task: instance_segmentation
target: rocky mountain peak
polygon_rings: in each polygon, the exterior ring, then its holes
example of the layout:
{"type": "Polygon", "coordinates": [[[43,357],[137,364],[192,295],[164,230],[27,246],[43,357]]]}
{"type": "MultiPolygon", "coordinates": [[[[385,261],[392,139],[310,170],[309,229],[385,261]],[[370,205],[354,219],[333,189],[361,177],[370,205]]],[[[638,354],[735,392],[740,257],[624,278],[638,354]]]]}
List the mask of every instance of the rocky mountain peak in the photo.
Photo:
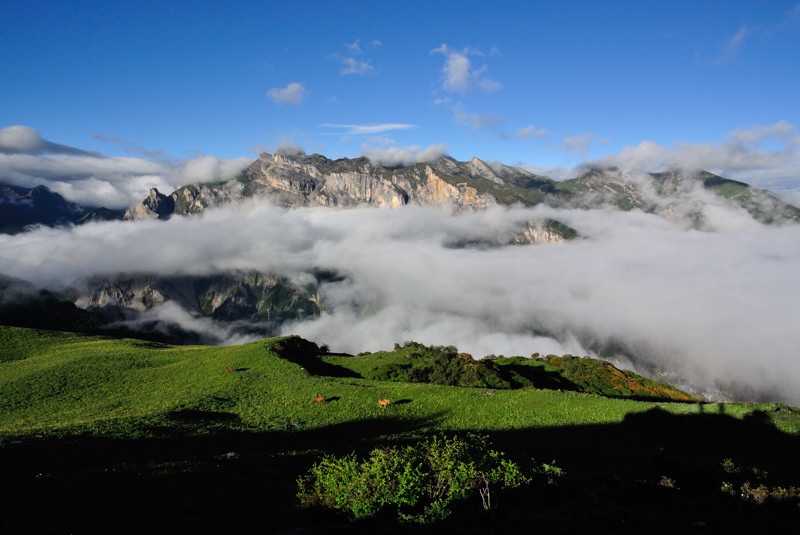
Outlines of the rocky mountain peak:
{"type": "Polygon", "coordinates": [[[175,210],[175,199],[171,196],[167,196],[161,193],[155,188],[150,188],[148,195],[142,202],[142,204],[126,211],[124,219],[167,219],[175,210]]]}

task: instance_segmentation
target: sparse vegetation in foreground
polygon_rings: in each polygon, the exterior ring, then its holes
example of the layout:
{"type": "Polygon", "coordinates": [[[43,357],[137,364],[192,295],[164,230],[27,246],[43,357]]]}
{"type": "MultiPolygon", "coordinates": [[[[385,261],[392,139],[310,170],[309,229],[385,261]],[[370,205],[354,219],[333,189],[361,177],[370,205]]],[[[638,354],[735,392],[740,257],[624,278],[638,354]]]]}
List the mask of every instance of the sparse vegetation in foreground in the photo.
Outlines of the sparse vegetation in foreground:
{"type": "Polygon", "coordinates": [[[413,445],[380,447],[372,450],[366,460],[359,461],[353,453],[342,457],[327,456],[312,466],[308,474],[298,479],[300,504],[304,506],[324,506],[342,511],[353,519],[367,518],[386,511],[401,523],[429,524],[447,518],[459,503],[479,498],[484,511],[493,510],[502,492],[531,483],[534,475],[546,470],[560,473],[558,468],[550,465],[520,466],[504,457],[503,453],[490,449],[488,437],[469,434],[463,437],[457,436],[435,435],[426,440],[413,445]]]}
{"type": "Polygon", "coordinates": [[[665,532],[684,531],[696,524],[723,531],[796,526],[799,518],[800,467],[796,463],[800,426],[800,410],[782,404],[711,404],[603,396],[563,387],[568,378],[554,364],[534,359],[493,361],[501,373],[508,365],[533,366],[562,387],[561,391],[533,385],[501,388],[371,379],[385,364],[409,360],[399,351],[356,357],[329,354],[313,343],[291,336],[226,347],[184,346],[0,326],[0,462],[5,488],[12,490],[0,528],[8,533],[93,532],[113,526],[115,532],[169,531],[262,533],[291,532],[299,527],[311,533],[449,530],[463,532],[569,532],[584,529],[665,532]],[[427,458],[437,452],[454,451],[442,476],[462,475],[450,499],[437,501],[433,492],[436,469],[427,458]],[[364,497],[345,507],[328,507],[349,492],[338,472],[348,472],[364,497]],[[470,432],[487,441],[462,447],[470,432]],[[377,493],[387,486],[404,492],[377,493]],[[380,398],[392,401],[383,409],[377,404],[380,398]]]}

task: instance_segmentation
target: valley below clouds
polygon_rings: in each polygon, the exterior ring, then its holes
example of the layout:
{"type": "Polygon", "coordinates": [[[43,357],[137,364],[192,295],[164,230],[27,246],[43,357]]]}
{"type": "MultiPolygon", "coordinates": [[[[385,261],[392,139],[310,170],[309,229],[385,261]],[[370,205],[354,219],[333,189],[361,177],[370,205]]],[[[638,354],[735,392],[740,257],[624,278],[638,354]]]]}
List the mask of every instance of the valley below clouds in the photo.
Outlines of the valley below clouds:
{"type": "MultiPolygon", "coordinates": [[[[299,285],[316,281],[314,273],[324,269],[338,275],[318,288],[324,305],[321,315],[281,325],[281,334],[297,334],[341,352],[379,351],[409,340],[438,345],[453,345],[478,357],[493,354],[530,356],[533,352],[601,356],[643,373],[660,374],[675,383],[718,398],[781,400],[800,405],[800,330],[796,329],[800,299],[800,225],[767,226],[754,221],[745,211],[720,203],[704,203],[702,231],[683,222],[638,211],[557,209],[540,205],[535,208],[493,208],[453,216],[446,210],[416,207],[392,209],[364,207],[346,209],[277,207],[262,199],[210,210],[198,216],[156,220],[93,223],[67,229],[41,228],[22,234],[0,236],[0,272],[46,288],[80,287],[90,277],[121,273],[161,276],[196,275],[252,270],[282,275],[299,285]],[[528,220],[556,219],[578,230],[579,238],[561,244],[496,245],[528,220]]],[[[182,322],[195,330],[209,329],[225,337],[227,325],[196,317],[167,302],[149,313],[154,320],[182,322]]],[[[228,343],[241,342],[243,337],[230,335],[228,343]]]]}

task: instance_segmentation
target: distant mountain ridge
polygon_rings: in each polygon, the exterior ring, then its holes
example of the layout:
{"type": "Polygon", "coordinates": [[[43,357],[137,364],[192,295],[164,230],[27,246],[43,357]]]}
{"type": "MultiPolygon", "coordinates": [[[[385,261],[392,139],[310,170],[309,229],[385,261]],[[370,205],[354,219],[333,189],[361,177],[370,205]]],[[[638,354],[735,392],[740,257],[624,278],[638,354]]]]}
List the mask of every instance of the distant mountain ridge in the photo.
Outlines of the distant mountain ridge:
{"type": "Polygon", "coordinates": [[[570,207],[587,208],[599,205],[615,207],[625,211],[636,209],[670,218],[683,216],[697,227],[701,226],[702,201],[692,194],[698,191],[710,193],[734,206],[742,207],[757,221],[767,224],[782,222],[800,222],[800,209],[784,201],[771,192],[753,187],[743,182],[727,179],[706,171],[692,173],[677,169],[656,173],[626,173],[615,168],[603,169],[589,169],[578,177],[557,183],[559,193],[555,197],[570,207]]]}
{"type": "Polygon", "coordinates": [[[117,220],[122,219],[122,214],[105,208],[89,208],[67,200],[59,194],[51,191],[46,186],[40,185],[33,188],[27,188],[4,184],[0,184],[0,233],[13,234],[24,232],[30,225],[61,226],[68,226],[94,220],[117,220]]]}
{"type": "Polygon", "coordinates": [[[542,203],[555,207],[574,208],[612,207],[623,210],[637,209],[669,217],[685,217],[700,227],[699,214],[701,208],[689,193],[701,189],[746,209],[756,220],[766,223],[781,221],[800,222],[800,209],[785,202],[772,193],[704,171],[697,173],[675,170],[659,173],[627,173],[614,168],[604,169],[590,168],[574,179],[558,181],[518,168],[495,163],[489,164],[476,158],[463,163],[446,156],[431,162],[395,167],[384,167],[365,158],[331,160],[321,155],[278,150],[275,154],[264,153],[239,176],[223,182],[186,185],[167,196],[153,188],[142,203],[126,212],[125,219],[165,219],[175,215],[197,214],[211,207],[240,202],[253,197],[268,197],[282,206],[346,206],[364,205],[398,207],[409,205],[450,207],[455,212],[492,206],[519,204],[530,207],[542,203]]]}
{"type": "MultiPolygon", "coordinates": [[[[404,206],[446,207],[456,212],[500,205],[534,206],[540,204],[563,208],[593,208],[601,206],[624,210],[638,209],[672,219],[684,219],[697,228],[702,228],[702,202],[691,195],[700,189],[745,210],[761,223],[800,222],[800,209],[785,202],[772,193],[704,171],[696,173],[673,169],[659,173],[628,173],[615,168],[588,168],[576,178],[560,181],[532,173],[522,168],[484,162],[476,158],[462,163],[444,155],[433,161],[405,166],[385,167],[364,157],[332,160],[320,155],[278,149],[275,154],[264,153],[238,176],[221,182],[187,184],[167,195],[153,188],[142,202],[122,214],[109,209],[84,206],[69,201],[42,185],[30,189],[0,183],[0,232],[10,234],[22,232],[35,225],[66,226],[92,221],[154,219],[167,219],[174,215],[198,214],[212,207],[238,203],[251,198],[267,197],[283,207],[321,206],[344,207],[360,205],[399,207],[404,206]]],[[[552,221],[535,221],[510,241],[515,243],[560,241],[576,236],[574,230],[552,221]]]]}

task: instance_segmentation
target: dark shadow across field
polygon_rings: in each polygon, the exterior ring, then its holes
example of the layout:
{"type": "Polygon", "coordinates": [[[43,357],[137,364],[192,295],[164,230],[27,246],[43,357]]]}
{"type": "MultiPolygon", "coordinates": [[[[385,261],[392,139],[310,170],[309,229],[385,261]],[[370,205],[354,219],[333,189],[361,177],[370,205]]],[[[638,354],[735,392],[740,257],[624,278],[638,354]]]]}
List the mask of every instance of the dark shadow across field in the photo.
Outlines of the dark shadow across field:
{"type": "Polygon", "coordinates": [[[504,364],[500,369],[502,378],[513,381],[512,377],[512,373],[520,376],[528,380],[535,388],[556,390],[573,391],[580,391],[579,386],[567,379],[561,373],[546,370],[544,366],[534,366],[514,364],[504,364]]]}
{"type": "Polygon", "coordinates": [[[183,418],[181,428],[150,428],[153,438],[116,440],[85,436],[27,440],[0,448],[5,514],[0,521],[0,531],[8,533],[308,533],[396,532],[513,533],[680,533],[706,526],[706,533],[784,532],[800,523],[800,510],[777,503],[754,504],[720,492],[721,482],[747,476],[723,473],[720,463],[728,457],[747,470],[752,466],[766,472],[763,482],[770,487],[800,485],[800,463],[796,462],[800,438],[777,431],[759,412],[742,420],[716,413],[675,415],[655,409],[630,416],[619,424],[519,430],[491,434],[493,446],[521,464],[533,458],[540,462],[554,462],[567,473],[557,485],[496,494],[498,509],[486,514],[474,503],[466,503],[452,518],[427,529],[393,525],[383,518],[352,524],[332,511],[301,511],[295,506],[296,479],[325,453],[340,456],[355,450],[360,455],[403,434],[408,442],[424,436],[421,430],[436,426],[432,420],[399,420],[388,416],[318,429],[275,432],[234,431],[224,428],[235,421],[201,411],[175,416],[183,418]],[[219,429],[207,435],[197,435],[202,427],[219,429]]]}
{"type": "Polygon", "coordinates": [[[282,341],[272,344],[272,350],[276,352],[280,357],[299,365],[312,375],[325,376],[343,378],[343,377],[360,378],[359,374],[342,366],[328,363],[319,358],[321,351],[319,347],[315,343],[307,341],[299,337],[290,337],[282,341]]]}

